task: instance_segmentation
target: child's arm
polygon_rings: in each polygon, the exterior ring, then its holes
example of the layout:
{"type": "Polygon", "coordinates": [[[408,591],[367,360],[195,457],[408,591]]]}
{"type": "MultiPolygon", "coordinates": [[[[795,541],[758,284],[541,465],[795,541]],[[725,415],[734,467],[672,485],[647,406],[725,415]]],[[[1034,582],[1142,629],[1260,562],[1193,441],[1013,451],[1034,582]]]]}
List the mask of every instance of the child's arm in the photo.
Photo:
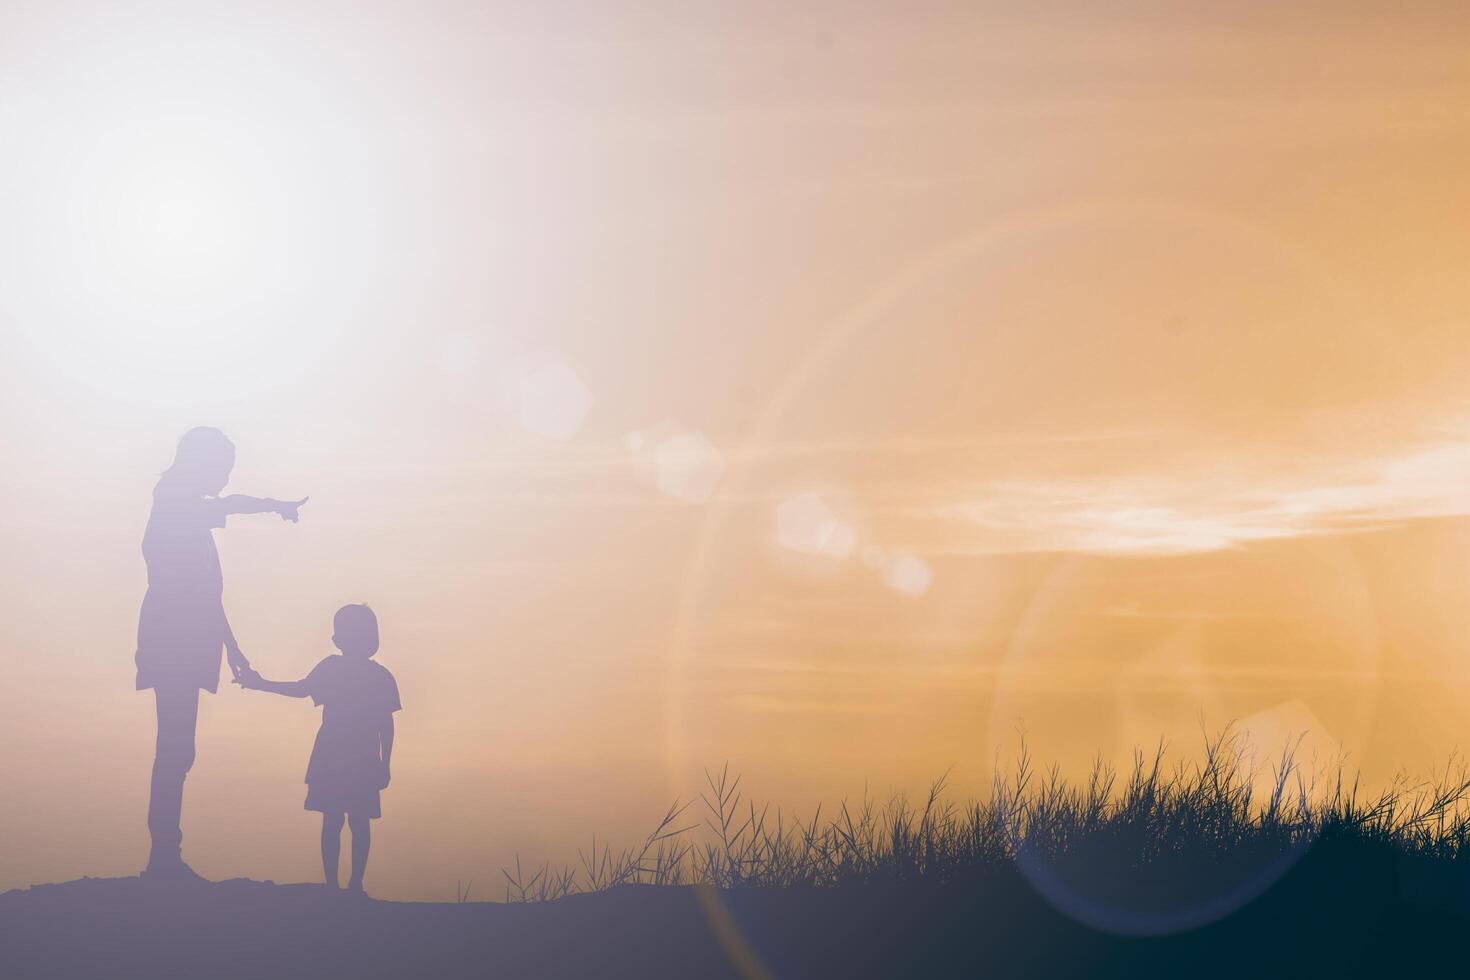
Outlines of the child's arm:
{"type": "Polygon", "coordinates": [[[246,689],[265,691],[287,697],[302,698],[309,696],[310,691],[305,680],[293,681],[273,681],[265,679],[252,669],[247,668],[233,681],[246,689]]]}
{"type": "Polygon", "coordinates": [[[294,522],[298,520],[298,510],[310,497],[305,497],[295,501],[282,501],[271,498],[261,498],[238,494],[233,494],[219,498],[224,514],[238,514],[277,513],[284,519],[294,522]]]}
{"type": "Polygon", "coordinates": [[[389,714],[380,732],[383,769],[383,788],[386,788],[391,780],[391,758],[394,742],[395,731],[394,722],[391,714],[389,714]]]}

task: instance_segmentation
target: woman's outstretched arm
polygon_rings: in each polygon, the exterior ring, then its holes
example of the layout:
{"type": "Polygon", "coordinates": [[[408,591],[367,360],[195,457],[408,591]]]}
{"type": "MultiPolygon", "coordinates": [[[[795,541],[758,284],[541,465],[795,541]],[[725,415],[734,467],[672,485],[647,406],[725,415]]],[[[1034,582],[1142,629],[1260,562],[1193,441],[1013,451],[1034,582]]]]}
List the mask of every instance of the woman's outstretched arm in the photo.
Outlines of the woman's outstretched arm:
{"type": "Polygon", "coordinates": [[[242,494],[231,494],[218,498],[225,514],[251,514],[275,512],[282,502],[273,498],[263,498],[242,494]]]}
{"type": "Polygon", "coordinates": [[[283,501],[272,498],[262,498],[239,494],[232,494],[219,498],[224,514],[238,514],[277,513],[284,519],[294,522],[298,520],[298,509],[310,499],[306,497],[293,501],[283,501]]]}

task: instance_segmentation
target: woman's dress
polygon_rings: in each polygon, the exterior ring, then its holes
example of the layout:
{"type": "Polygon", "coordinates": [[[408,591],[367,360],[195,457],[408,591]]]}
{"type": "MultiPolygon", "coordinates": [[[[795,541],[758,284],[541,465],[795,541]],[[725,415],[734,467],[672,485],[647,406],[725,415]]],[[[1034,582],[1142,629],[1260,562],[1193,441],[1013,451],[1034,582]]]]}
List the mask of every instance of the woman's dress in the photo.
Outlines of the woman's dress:
{"type": "Polygon", "coordinates": [[[219,684],[226,621],[222,603],[223,579],[212,528],[224,527],[226,514],[220,499],[179,493],[161,484],[154,492],[154,502],[141,546],[148,571],[148,587],[140,612],[135,660],[137,668],[136,688],[191,687],[216,692],[219,684]]]}

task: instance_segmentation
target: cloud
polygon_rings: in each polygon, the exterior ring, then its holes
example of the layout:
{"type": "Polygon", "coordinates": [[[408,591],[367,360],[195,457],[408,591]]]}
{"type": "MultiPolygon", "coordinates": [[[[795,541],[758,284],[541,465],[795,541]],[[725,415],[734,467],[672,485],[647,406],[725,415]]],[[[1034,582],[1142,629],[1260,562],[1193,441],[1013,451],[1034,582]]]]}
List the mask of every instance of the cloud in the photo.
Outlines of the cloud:
{"type": "Polygon", "coordinates": [[[1317,476],[1275,481],[1247,458],[1196,473],[1144,473],[1100,480],[1068,479],[991,481],[960,502],[941,506],[931,515],[960,520],[981,532],[960,550],[982,553],[1060,550],[1096,553],[1169,554],[1216,551],[1258,541],[1383,527],[1412,519],[1470,514],[1470,431],[1468,427],[1409,451],[1363,460],[1330,460],[1317,467],[1317,476]]]}

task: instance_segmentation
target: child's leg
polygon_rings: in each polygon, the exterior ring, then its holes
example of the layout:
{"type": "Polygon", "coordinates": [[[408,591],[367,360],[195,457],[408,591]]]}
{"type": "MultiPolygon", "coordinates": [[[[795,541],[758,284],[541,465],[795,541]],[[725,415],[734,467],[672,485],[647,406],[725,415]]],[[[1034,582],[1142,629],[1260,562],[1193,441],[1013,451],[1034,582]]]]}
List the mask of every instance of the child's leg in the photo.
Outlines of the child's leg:
{"type": "Polygon", "coordinates": [[[371,823],[366,814],[356,813],[349,813],[348,818],[352,836],[351,852],[352,868],[348,888],[361,890],[371,843],[371,823]]]}
{"type": "Polygon", "coordinates": [[[321,854],[325,881],[330,888],[339,888],[338,872],[340,849],[340,835],[344,820],[344,814],[340,812],[324,812],[321,837],[321,854]]]}

